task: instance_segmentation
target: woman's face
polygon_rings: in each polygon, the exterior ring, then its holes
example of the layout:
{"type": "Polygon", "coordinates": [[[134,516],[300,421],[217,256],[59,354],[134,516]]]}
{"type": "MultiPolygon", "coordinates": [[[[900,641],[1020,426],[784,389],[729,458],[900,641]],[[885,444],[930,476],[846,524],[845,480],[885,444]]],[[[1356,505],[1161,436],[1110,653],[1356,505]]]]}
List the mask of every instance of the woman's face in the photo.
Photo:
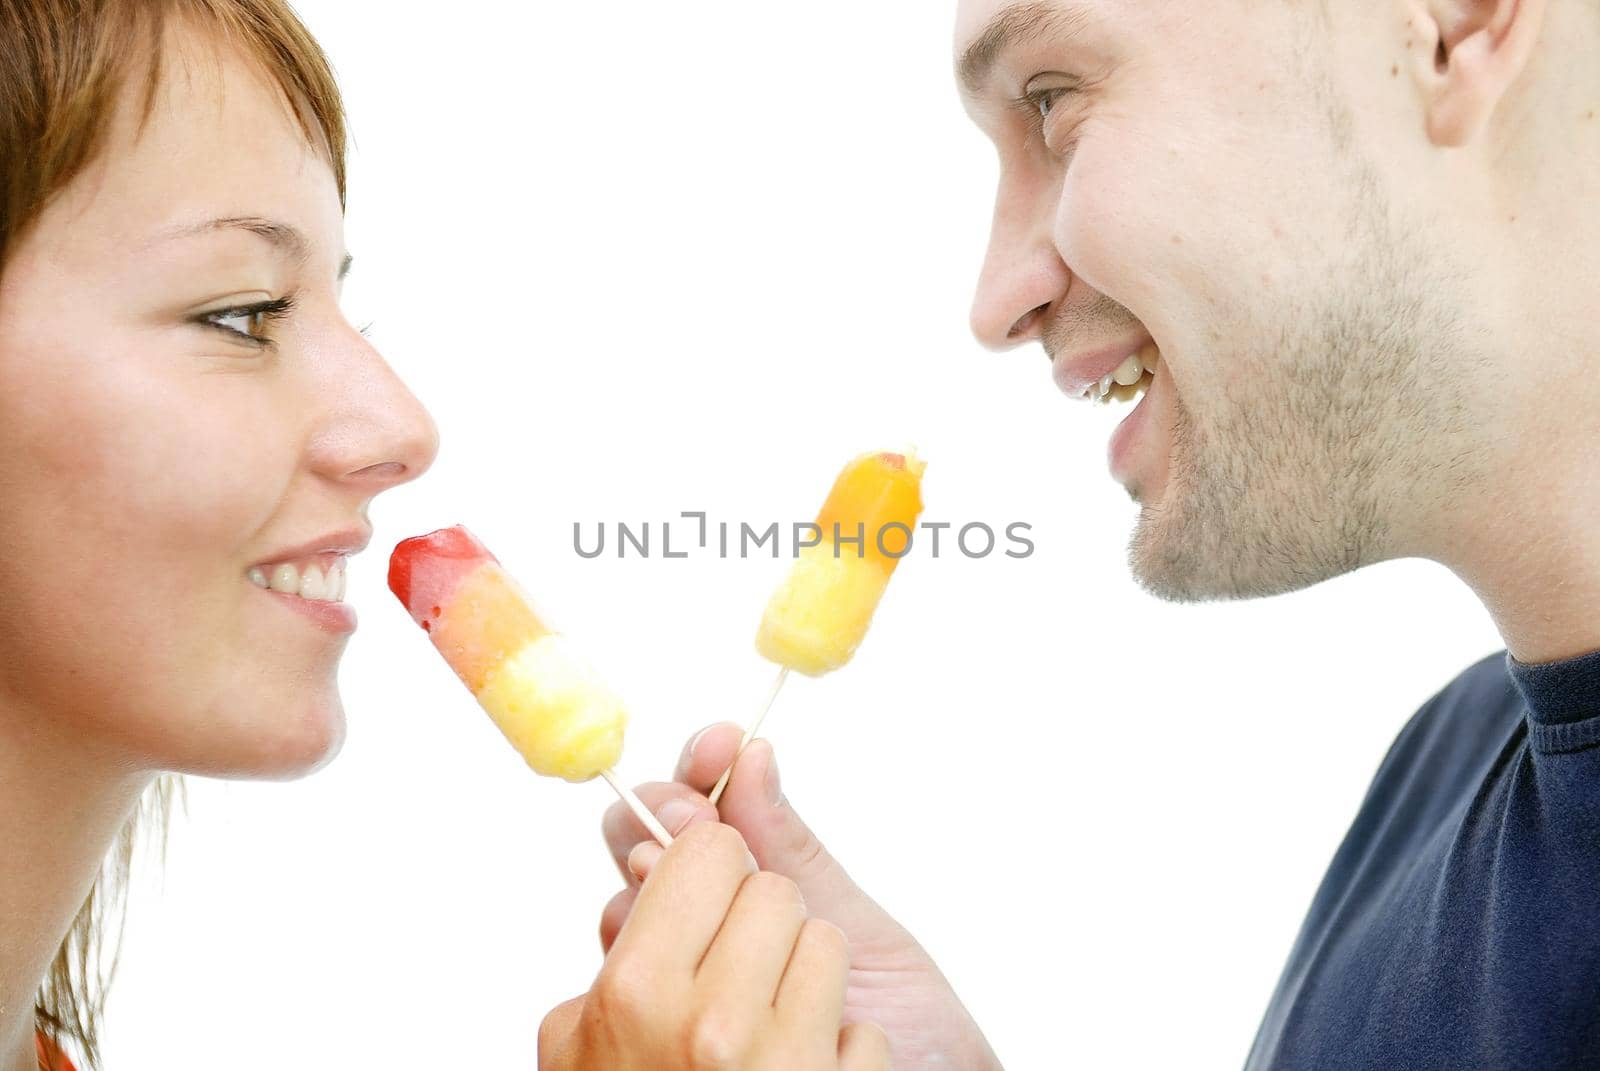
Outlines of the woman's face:
{"type": "Polygon", "coordinates": [[[234,776],[291,777],[328,761],[345,734],[335,669],[354,622],[335,596],[344,561],[368,540],[367,507],[377,493],[422,474],[438,449],[431,418],[339,309],[344,249],[342,212],[331,167],[310,144],[272,84],[241,56],[173,36],[154,112],[141,131],[133,93],[126,93],[101,153],[12,248],[0,278],[0,713],[36,734],[126,767],[234,776]]]}

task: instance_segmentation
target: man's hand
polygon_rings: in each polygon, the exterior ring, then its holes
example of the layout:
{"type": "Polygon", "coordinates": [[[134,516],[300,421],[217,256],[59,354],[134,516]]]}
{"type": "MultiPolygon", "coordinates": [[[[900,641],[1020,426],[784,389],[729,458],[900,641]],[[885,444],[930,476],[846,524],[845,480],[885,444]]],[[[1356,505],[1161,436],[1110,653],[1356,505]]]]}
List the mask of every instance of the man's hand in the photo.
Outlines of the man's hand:
{"type": "MultiPolygon", "coordinates": [[[[746,749],[720,802],[720,820],[740,831],[762,869],[784,875],[796,883],[812,918],[834,922],[848,938],[850,970],[843,1022],[875,1022],[886,1030],[896,1071],[955,1068],[987,1071],[1001,1066],[979,1029],[933,961],[909,933],[855,885],[782,796],[774,754],[766,740],[756,740],[746,749]]],[[[699,733],[685,749],[672,782],[641,785],[637,792],[670,830],[717,820],[719,815],[705,797],[732,759],[742,734],[737,725],[721,724],[699,733]]],[[[620,802],[607,812],[603,824],[604,836],[628,886],[607,905],[601,920],[601,946],[612,949],[641,895],[638,882],[627,866],[629,856],[649,835],[620,802]]]]}
{"type": "Polygon", "coordinates": [[[890,1066],[883,1032],[870,1026],[840,1027],[849,965],[845,937],[830,923],[808,919],[798,888],[787,877],[760,872],[735,829],[710,822],[686,830],[666,853],[654,841],[640,844],[625,857],[628,873],[641,884],[630,919],[612,934],[605,963],[588,995],[555,1008],[540,1025],[540,1071],[885,1071],[890,1066]]]}

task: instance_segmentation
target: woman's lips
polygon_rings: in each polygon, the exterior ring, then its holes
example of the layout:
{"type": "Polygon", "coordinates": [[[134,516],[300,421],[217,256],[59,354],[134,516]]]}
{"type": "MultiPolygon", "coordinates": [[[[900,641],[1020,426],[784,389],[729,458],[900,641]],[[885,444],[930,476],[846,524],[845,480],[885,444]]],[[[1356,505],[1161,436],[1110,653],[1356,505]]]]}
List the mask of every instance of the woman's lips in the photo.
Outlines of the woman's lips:
{"type": "Polygon", "coordinates": [[[291,610],[303,615],[317,626],[333,634],[347,636],[357,629],[357,616],[353,608],[348,603],[303,598],[299,595],[284,593],[250,584],[251,588],[291,610]]]}

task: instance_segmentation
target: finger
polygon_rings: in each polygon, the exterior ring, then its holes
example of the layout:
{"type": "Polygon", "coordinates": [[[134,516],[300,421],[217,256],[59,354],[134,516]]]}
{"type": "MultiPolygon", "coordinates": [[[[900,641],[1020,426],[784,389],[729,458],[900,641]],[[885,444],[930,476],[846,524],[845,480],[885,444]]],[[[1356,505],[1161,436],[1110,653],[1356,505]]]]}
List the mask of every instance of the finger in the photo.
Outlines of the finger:
{"type": "Polygon", "coordinates": [[[607,904],[602,912],[599,929],[600,941],[603,953],[609,953],[619,933],[631,910],[638,893],[637,889],[627,888],[616,894],[607,904]]]}
{"type": "Polygon", "coordinates": [[[778,988],[775,1005],[780,1023],[792,1029],[808,1031],[818,1025],[834,1029],[842,1018],[849,973],[848,944],[844,934],[836,925],[813,917],[805,922],[794,944],[792,953],[778,988]]]}
{"type": "MultiPolygon", "coordinates": [[[[675,837],[693,821],[716,821],[716,811],[706,800],[679,784],[650,783],[638,786],[636,793],[669,832],[675,837]]],[[[653,839],[628,806],[619,800],[608,808],[602,820],[602,833],[614,862],[625,880],[636,887],[637,879],[627,870],[626,861],[635,844],[653,839]]]]}
{"type": "Polygon", "coordinates": [[[710,1007],[749,1007],[767,1011],[774,1003],[780,983],[806,919],[805,906],[794,883],[780,875],[759,872],[747,876],[696,974],[696,986],[706,994],[710,1007]]]}
{"type": "Polygon", "coordinates": [[[847,1027],[839,1033],[838,1062],[839,1071],[887,1071],[891,1068],[889,1043],[885,1032],[876,1023],[857,1023],[847,1027]]]}
{"type": "Polygon", "coordinates": [[[565,1066],[569,1061],[562,1060],[562,1055],[574,1044],[577,1026],[582,1014],[586,997],[580,996],[557,1006],[546,1015],[539,1028],[537,1050],[539,1066],[565,1066]]]}
{"type": "Polygon", "coordinates": [[[647,975],[656,971],[689,979],[710,946],[744,878],[757,869],[738,832],[719,823],[692,824],[655,863],[614,943],[607,964],[628,963],[647,975]]]}
{"type": "Polygon", "coordinates": [[[631,876],[640,884],[646,879],[666,850],[654,841],[643,841],[636,845],[630,853],[626,862],[626,867],[631,876]]]}
{"type": "Polygon", "coordinates": [[[732,723],[721,723],[704,728],[689,741],[680,757],[673,779],[704,795],[709,793],[733,760],[743,736],[743,729],[732,723]]]}
{"type": "Polygon", "coordinates": [[[855,884],[783,795],[775,754],[769,741],[758,739],[752,742],[738,761],[726,792],[719,802],[720,820],[740,830],[761,868],[788,876],[798,884],[812,916],[831,920],[850,933],[882,933],[899,927],[855,884]]]}

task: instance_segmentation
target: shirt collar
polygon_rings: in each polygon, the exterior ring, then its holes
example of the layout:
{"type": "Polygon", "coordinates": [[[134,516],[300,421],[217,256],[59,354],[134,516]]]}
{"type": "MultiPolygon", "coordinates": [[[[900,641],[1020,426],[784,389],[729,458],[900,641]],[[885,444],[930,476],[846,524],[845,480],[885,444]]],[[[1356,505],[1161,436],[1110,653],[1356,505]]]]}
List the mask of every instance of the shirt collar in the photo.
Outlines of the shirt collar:
{"type": "Polygon", "coordinates": [[[1506,664],[1514,684],[1527,706],[1531,720],[1537,724],[1565,724],[1581,721],[1600,714],[1600,650],[1558,661],[1532,664],[1521,663],[1506,652],[1506,664]]]}

